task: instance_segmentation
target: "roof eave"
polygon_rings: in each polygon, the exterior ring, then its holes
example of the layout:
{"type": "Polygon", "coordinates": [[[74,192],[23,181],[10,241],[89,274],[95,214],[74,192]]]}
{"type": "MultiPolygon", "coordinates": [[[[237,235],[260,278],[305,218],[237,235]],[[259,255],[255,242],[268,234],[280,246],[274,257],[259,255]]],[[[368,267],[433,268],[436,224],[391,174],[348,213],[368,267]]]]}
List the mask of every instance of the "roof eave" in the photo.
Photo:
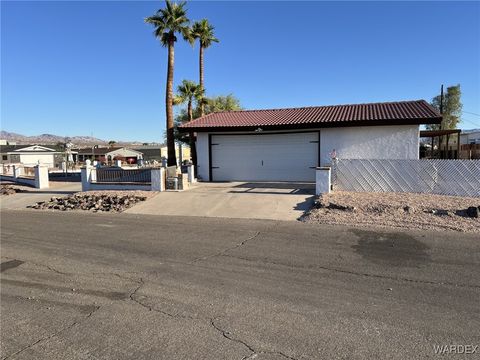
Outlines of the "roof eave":
{"type": "Polygon", "coordinates": [[[262,125],[240,126],[202,126],[198,127],[185,125],[177,129],[181,132],[222,132],[245,131],[254,131],[260,128],[265,131],[272,130],[282,130],[305,129],[335,128],[342,127],[374,126],[407,125],[415,125],[440,124],[442,120],[442,116],[425,119],[410,119],[388,120],[359,120],[353,121],[331,122],[303,123],[275,125],[262,125]]]}

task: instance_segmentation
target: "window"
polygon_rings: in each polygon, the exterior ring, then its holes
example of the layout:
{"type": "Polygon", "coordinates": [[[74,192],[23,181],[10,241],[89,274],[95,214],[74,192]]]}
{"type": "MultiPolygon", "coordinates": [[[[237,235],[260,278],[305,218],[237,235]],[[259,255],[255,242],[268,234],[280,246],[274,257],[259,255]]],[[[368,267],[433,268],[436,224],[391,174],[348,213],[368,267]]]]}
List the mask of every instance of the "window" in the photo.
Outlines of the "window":
{"type": "Polygon", "coordinates": [[[2,158],[2,160],[8,160],[8,156],[7,155],[3,155],[2,158]]]}

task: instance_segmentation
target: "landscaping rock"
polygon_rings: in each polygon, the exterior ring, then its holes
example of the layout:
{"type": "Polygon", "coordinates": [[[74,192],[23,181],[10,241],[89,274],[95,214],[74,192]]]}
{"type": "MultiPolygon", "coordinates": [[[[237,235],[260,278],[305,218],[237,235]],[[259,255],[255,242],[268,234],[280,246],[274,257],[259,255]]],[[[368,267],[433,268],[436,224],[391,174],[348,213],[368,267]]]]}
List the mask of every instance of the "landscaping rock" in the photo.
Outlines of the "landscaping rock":
{"type": "Polygon", "coordinates": [[[348,211],[352,212],[355,211],[355,207],[349,206],[345,206],[333,203],[328,203],[330,204],[326,207],[329,209],[333,209],[337,210],[348,211]]]}
{"type": "Polygon", "coordinates": [[[73,195],[61,198],[53,197],[47,202],[43,201],[27,207],[35,209],[48,209],[64,211],[75,210],[82,210],[96,212],[121,212],[141,201],[145,201],[148,197],[144,196],[138,196],[110,194],[93,195],[82,193],[78,193],[73,195]]]}
{"type": "Polygon", "coordinates": [[[411,206],[407,206],[409,205],[405,206],[403,209],[405,213],[406,211],[406,213],[411,214],[415,212],[415,208],[411,206]]]}
{"type": "Polygon", "coordinates": [[[474,218],[478,218],[480,215],[480,207],[476,207],[472,206],[468,208],[467,208],[466,212],[467,216],[474,218]]]}
{"type": "Polygon", "coordinates": [[[17,193],[24,192],[26,191],[16,186],[12,185],[5,184],[1,184],[0,191],[0,195],[4,195],[8,196],[9,195],[13,195],[17,193]]]}

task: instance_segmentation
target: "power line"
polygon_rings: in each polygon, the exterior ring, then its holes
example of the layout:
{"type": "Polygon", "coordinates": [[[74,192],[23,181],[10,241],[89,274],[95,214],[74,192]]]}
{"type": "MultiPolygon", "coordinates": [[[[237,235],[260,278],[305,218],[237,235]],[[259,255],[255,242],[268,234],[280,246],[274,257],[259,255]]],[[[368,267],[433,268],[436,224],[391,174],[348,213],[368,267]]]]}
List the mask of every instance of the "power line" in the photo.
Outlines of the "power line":
{"type": "Polygon", "coordinates": [[[462,113],[465,113],[477,116],[480,116],[480,114],[475,113],[466,111],[462,111],[462,113]]]}
{"type": "Polygon", "coordinates": [[[467,119],[461,118],[461,121],[464,121],[469,122],[469,123],[474,125],[480,127],[480,124],[478,123],[476,123],[472,121],[467,119]]]}

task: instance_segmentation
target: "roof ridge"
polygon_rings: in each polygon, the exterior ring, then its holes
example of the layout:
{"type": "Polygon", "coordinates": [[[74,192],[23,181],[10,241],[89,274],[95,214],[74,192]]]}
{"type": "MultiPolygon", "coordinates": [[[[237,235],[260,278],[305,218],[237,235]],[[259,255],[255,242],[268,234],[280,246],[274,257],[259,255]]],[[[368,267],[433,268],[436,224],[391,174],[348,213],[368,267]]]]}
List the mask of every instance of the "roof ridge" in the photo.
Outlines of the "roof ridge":
{"type": "MultiPolygon", "coordinates": [[[[250,109],[230,110],[226,110],[210,113],[202,117],[204,118],[210,115],[215,114],[242,112],[248,112],[271,111],[294,110],[318,108],[336,107],[345,106],[350,106],[373,105],[384,105],[388,104],[411,103],[415,103],[422,102],[429,103],[422,99],[418,99],[414,100],[391,101],[385,102],[374,102],[358,103],[338,104],[322,105],[318,105],[295,107],[278,108],[256,109],[250,109]]],[[[194,121],[201,118],[198,118],[193,120],[194,121]]]]}

